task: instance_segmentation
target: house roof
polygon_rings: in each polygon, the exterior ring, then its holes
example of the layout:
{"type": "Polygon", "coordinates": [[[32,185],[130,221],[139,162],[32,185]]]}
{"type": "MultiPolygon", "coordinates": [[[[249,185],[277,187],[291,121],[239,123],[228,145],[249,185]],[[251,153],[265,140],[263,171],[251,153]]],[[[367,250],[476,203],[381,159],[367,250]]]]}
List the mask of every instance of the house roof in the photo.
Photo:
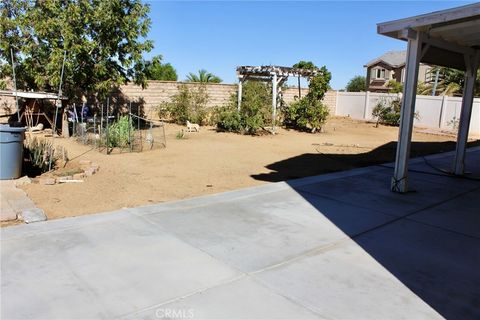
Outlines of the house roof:
{"type": "Polygon", "coordinates": [[[475,3],[470,5],[458,7],[403,19],[386,22],[377,24],[377,33],[397,39],[405,40],[414,34],[421,34],[424,44],[421,62],[464,70],[466,69],[464,55],[476,56],[480,49],[480,3],[475,3]]]}
{"type": "Polygon", "coordinates": [[[401,66],[405,65],[406,59],[406,51],[390,51],[368,62],[364,67],[369,67],[379,63],[382,62],[392,67],[393,68],[401,67],[401,66]]]}

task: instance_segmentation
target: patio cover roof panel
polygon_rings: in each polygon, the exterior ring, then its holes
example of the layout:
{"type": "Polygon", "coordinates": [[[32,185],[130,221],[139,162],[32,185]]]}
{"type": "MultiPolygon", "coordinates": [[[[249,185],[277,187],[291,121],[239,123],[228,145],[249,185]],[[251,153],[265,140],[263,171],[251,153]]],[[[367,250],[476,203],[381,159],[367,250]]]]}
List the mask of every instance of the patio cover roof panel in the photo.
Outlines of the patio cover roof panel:
{"type": "Polygon", "coordinates": [[[377,24],[377,32],[381,34],[398,39],[405,40],[404,31],[408,29],[424,33],[430,41],[430,45],[421,59],[422,62],[448,67],[465,70],[465,63],[463,54],[459,54],[458,50],[462,48],[475,50],[480,48],[480,3],[474,4],[408,18],[381,23],[377,24]]]}

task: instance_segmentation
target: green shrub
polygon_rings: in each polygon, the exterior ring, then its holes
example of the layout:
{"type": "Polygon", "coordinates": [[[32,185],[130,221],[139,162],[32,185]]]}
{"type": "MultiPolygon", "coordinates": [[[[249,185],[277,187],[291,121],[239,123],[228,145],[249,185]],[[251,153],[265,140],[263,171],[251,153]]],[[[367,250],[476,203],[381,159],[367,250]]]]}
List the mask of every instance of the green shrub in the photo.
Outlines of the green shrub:
{"type": "MultiPolygon", "coordinates": [[[[384,99],[379,101],[376,105],[372,111],[372,115],[376,120],[376,128],[380,122],[385,125],[398,126],[400,122],[401,110],[401,103],[402,103],[400,98],[396,98],[388,102],[386,99],[384,99]]],[[[418,112],[415,112],[414,116],[417,120],[419,117],[418,112]]]]}
{"type": "Polygon", "coordinates": [[[318,74],[310,79],[309,88],[309,93],[304,97],[299,100],[295,101],[282,109],[283,123],[286,127],[301,130],[308,130],[312,132],[320,131],[327,119],[329,114],[329,109],[322,102],[325,93],[329,88],[329,82],[331,78],[330,72],[324,67],[320,68],[318,74]]]}
{"type": "Polygon", "coordinates": [[[178,93],[173,96],[171,102],[167,103],[162,103],[158,108],[158,114],[161,119],[168,118],[177,124],[184,125],[188,121],[202,125],[207,124],[207,115],[208,117],[207,104],[209,98],[204,85],[200,85],[190,89],[187,85],[180,85],[178,88],[178,93]]]}
{"type": "Polygon", "coordinates": [[[283,122],[286,127],[300,130],[313,132],[320,131],[327,119],[329,114],[329,109],[321,101],[309,99],[307,96],[294,102],[287,106],[282,110],[284,119],[283,122]]]}
{"type": "Polygon", "coordinates": [[[232,94],[229,104],[217,110],[216,117],[217,129],[221,131],[228,131],[254,135],[266,126],[271,124],[271,86],[260,82],[246,81],[243,86],[242,100],[240,112],[237,109],[237,104],[238,98],[237,94],[232,94]]]}
{"type": "Polygon", "coordinates": [[[51,141],[44,139],[32,138],[34,139],[26,139],[24,145],[24,151],[23,155],[25,162],[24,171],[29,175],[37,175],[49,171],[49,167],[51,163],[51,169],[55,169],[57,166],[57,161],[63,158],[63,160],[67,161],[67,155],[65,150],[59,146],[55,147],[51,141]]]}
{"type": "Polygon", "coordinates": [[[108,138],[108,147],[118,147],[122,148],[128,146],[130,140],[129,135],[133,135],[134,129],[130,120],[128,116],[120,116],[119,119],[110,126],[109,126],[107,134],[108,138]]]}
{"type": "Polygon", "coordinates": [[[242,132],[244,128],[244,125],[242,121],[242,117],[236,108],[230,106],[226,106],[219,109],[216,117],[217,119],[217,130],[221,131],[236,132],[242,132]]]}

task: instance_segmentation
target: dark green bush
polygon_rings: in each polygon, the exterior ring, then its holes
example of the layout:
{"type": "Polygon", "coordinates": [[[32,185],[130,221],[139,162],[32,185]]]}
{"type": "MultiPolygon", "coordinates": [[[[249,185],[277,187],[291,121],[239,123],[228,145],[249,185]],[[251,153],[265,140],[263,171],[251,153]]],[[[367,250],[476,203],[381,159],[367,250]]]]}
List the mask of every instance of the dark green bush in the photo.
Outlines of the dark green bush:
{"type": "Polygon", "coordinates": [[[322,100],[329,87],[329,82],[331,78],[331,75],[325,67],[322,67],[317,75],[310,79],[309,88],[309,93],[304,97],[290,104],[282,109],[283,119],[283,123],[286,127],[301,130],[307,130],[313,132],[320,131],[326,121],[329,114],[328,107],[323,104],[322,100]]]}
{"type": "Polygon", "coordinates": [[[240,112],[237,109],[237,94],[233,94],[228,105],[218,110],[216,117],[217,129],[221,131],[228,131],[249,134],[256,134],[266,126],[271,124],[271,87],[265,83],[246,81],[243,87],[242,102],[240,112]]]}
{"type": "Polygon", "coordinates": [[[245,126],[242,122],[242,118],[240,114],[237,110],[238,109],[227,106],[219,109],[217,116],[217,129],[220,131],[237,132],[241,132],[245,126]]]}
{"type": "Polygon", "coordinates": [[[206,107],[209,99],[205,86],[201,85],[191,88],[185,85],[180,85],[178,88],[178,93],[172,97],[172,102],[161,104],[158,108],[158,114],[161,119],[167,118],[178,124],[184,125],[188,121],[202,125],[206,124],[208,112],[206,107]]]}

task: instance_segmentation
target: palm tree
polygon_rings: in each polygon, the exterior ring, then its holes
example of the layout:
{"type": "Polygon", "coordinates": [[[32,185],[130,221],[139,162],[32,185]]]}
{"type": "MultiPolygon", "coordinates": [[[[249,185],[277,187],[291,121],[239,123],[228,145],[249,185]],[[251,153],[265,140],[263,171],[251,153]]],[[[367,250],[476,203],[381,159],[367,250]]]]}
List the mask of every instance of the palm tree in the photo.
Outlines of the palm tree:
{"type": "Polygon", "coordinates": [[[221,83],[222,79],[215,75],[211,73],[207,72],[207,70],[203,69],[202,69],[198,71],[198,75],[193,73],[189,73],[187,77],[187,82],[192,82],[211,83],[221,83]]]}
{"type": "MultiPolygon", "coordinates": [[[[464,79],[464,72],[459,70],[448,68],[436,66],[430,69],[429,73],[436,74],[437,70],[439,71],[439,81],[435,91],[435,95],[444,95],[448,96],[461,95],[463,91],[464,79]]],[[[431,94],[433,88],[433,84],[427,84],[422,87],[420,94],[431,94]]],[[[475,96],[480,96],[480,69],[477,74],[477,80],[475,84],[475,96]]]]}

